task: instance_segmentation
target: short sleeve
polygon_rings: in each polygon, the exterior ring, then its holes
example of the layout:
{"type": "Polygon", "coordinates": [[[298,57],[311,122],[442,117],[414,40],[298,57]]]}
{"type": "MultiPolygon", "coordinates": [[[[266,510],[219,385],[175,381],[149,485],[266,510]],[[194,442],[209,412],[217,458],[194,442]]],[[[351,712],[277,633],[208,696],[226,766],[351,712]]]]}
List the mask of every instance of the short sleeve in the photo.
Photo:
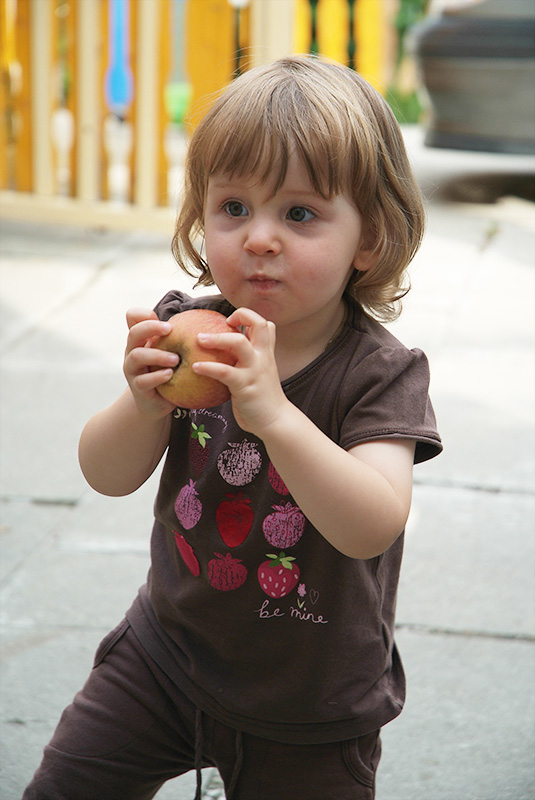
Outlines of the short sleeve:
{"type": "Polygon", "coordinates": [[[181,292],[175,291],[170,291],[158,302],[154,309],[159,319],[163,321],[166,321],[176,314],[184,310],[190,300],[188,296],[181,292]]]}
{"type": "Polygon", "coordinates": [[[428,361],[424,353],[419,349],[409,350],[403,347],[382,346],[370,353],[355,366],[344,382],[344,392],[343,405],[345,409],[342,423],[340,445],[347,450],[360,443],[382,439],[412,439],[416,441],[415,463],[423,462],[439,454],[442,450],[442,443],[437,430],[435,415],[428,393],[430,377],[428,361]]]}
{"type": "Polygon", "coordinates": [[[218,311],[226,316],[230,315],[234,309],[230,305],[221,295],[216,294],[196,297],[192,297],[180,291],[172,290],[165,295],[156,305],[154,309],[159,319],[163,321],[167,321],[173,316],[186,310],[199,309],[210,309],[218,311]]]}

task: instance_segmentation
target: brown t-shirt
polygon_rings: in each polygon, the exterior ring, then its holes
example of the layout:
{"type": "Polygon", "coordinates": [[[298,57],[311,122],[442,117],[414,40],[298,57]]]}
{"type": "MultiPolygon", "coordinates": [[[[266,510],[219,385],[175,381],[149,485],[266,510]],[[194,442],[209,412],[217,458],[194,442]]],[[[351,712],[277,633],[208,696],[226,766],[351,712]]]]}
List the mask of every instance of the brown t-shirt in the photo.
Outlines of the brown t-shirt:
{"type": "MultiPolygon", "coordinates": [[[[405,680],[394,640],[395,601],[403,544],[402,535],[383,555],[367,560],[350,559],[331,546],[304,516],[271,463],[261,440],[238,428],[229,401],[219,407],[194,411],[176,410],[155,509],[150,577],[128,617],[146,649],[157,658],[165,654],[166,670],[201,710],[242,731],[284,742],[307,743],[343,740],[371,732],[398,715],[404,703],[405,680]]],[[[365,441],[400,438],[416,440],[416,463],[437,455],[442,448],[428,394],[429,370],[424,353],[407,349],[379,324],[355,307],[342,333],[321,356],[282,385],[289,400],[302,410],[324,433],[346,450],[365,441]]],[[[188,308],[210,307],[229,315],[233,308],[220,296],[193,298],[171,291],[155,309],[162,320],[188,308]]]]}

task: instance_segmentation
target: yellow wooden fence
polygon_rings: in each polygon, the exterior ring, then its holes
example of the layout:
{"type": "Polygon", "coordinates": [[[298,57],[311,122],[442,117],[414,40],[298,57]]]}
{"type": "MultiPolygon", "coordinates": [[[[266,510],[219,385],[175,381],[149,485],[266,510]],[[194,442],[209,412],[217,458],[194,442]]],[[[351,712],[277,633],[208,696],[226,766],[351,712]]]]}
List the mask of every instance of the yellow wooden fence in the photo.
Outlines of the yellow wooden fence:
{"type": "MultiPolygon", "coordinates": [[[[125,219],[125,211],[142,221],[176,203],[182,163],[189,133],[219,90],[240,70],[291,52],[308,52],[311,42],[312,5],[311,0],[0,0],[1,40],[2,48],[0,94],[0,211],[3,215],[61,219],[109,225],[125,219]],[[124,99],[119,105],[110,98],[110,75],[114,68],[115,12],[121,13],[124,37],[120,40],[124,99]]],[[[382,91],[388,82],[392,61],[393,20],[399,0],[317,0],[317,49],[324,54],[347,64],[350,10],[353,5],[356,68],[382,91]]]]}

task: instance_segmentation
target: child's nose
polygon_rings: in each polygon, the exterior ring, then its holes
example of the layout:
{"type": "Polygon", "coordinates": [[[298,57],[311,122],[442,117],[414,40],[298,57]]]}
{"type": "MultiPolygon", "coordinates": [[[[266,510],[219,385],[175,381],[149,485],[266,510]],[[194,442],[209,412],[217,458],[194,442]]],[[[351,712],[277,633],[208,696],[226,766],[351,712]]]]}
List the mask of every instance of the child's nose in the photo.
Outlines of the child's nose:
{"type": "Polygon", "coordinates": [[[271,221],[263,219],[252,219],[247,228],[247,234],[244,246],[246,250],[256,255],[273,254],[278,254],[281,249],[281,244],[276,225],[271,221]]]}

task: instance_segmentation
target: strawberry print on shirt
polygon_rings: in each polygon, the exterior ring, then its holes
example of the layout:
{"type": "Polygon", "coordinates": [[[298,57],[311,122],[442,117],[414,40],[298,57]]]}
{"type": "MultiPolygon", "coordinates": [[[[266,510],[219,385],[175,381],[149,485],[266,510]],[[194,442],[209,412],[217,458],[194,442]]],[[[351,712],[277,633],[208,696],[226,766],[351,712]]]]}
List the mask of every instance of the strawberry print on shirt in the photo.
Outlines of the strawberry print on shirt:
{"type": "Polygon", "coordinates": [[[242,491],[238,491],[236,494],[230,493],[226,494],[224,499],[219,505],[216,511],[216,519],[217,527],[222,539],[228,547],[236,547],[244,542],[251,529],[253,523],[254,515],[250,499],[244,495],[242,491]]]}
{"type": "Polygon", "coordinates": [[[240,559],[233,558],[230,553],[223,554],[214,552],[215,558],[208,562],[208,569],[209,581],[212,587],[221,591],[231,591],[240,587],[245,581],[247,577],[247,568],[242,564],[240,559]]]}
{"type": "Polygon", "coordinates": [[[199,521],[202,515],[202,504],[198,497],[198,494],[195,488],[195,482],[191,479],[188,484],[181,489],[175,503],[175,513],[182,526],[187,530],[193,528],[199,521]]]}
{"type": "Polygon", "coordinates": [[[291,556],[286,556],[285,551],[278,554],[267,554],[268,560],[262,563],[258,569],[258,579],[261,587],[265,593],[272,598],[279,599],[284,597],[289,594],[299,581],[300,573],[299,567],[294,562],[295,558],[291,556]]]}

